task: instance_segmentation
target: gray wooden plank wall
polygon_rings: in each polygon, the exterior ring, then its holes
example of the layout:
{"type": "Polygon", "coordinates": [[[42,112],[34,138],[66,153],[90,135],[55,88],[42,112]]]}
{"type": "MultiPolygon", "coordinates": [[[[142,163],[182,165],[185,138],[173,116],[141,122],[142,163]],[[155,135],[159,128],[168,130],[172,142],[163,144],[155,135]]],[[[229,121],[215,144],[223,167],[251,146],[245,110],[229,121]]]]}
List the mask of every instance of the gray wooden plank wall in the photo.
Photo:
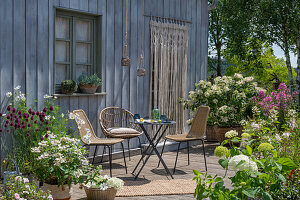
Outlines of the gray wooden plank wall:
{"type": "MultiPolygon", "coordinates": [[[[188,75],[187,92],[193,88],[195,82],[206,78],[207,56],[207,29],[208,25],[207,8],[207,0],[129,0],[128,11],[128,33],[129,53],[131,60],[131,67],[121,67],[120,62],[123,52],[123,44],[125,29],[125,0],[16,0],[1,0],[0,15],[0,101],[4,98],[5,93],[18,85],[22,85],[22,91],[29,95],[28,103],[33,103],[34,98],[38,100],[38,106],[42,107],[43,94],[53,94],[53,62],[54,30],[55,6],[63,7],[101,15],[102,23],[102,91],[108,94],[104,96],[59,97],[57,101],[61,106],[63,111],[81,108],[86,111],[98,136],[103,137],[98,120],[98,113],[104,108],[110,106],[118,106],[128,109],[134,113],[139,113],[143,116],[148,115],[149,88],[150,40],[149,18],[142,15],[144,14],[178,18],[193,21],[189,25],[188,75]],[[137,77],[136,73],[142,46],[144,47],[145,65],[147,72],[146,77],[137,77]]],[[[138,147],[137,140],[132,140],[131,147],[138,147]]]]}

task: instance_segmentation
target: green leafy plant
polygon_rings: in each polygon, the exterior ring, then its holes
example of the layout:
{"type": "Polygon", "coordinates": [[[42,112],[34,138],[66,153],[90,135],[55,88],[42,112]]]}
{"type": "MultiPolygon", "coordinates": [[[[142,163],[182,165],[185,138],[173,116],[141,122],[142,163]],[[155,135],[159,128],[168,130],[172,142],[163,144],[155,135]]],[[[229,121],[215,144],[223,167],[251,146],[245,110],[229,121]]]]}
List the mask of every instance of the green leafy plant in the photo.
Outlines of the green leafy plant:
{"type": "Polygon", "coordinates": [[[37,190],[37,183],[34,182],[30,184],[28,179],[20,176],[12,176],[8,178],[8,183],[6,183],[6,190],[0,197],[1,200],[12,200],[21,199],[26,200],[24,199],[37,200],[54,200],[49,192],[45,192],[41,190],[37,190]]]}
{"type": "Polygon", "coordinates": [[[73,93],[77,91],[78,87],[75,81],[71,80],[65,80],[61,82],[61,88],[63,93],[73,93]]]}
{"type": "Polygon", "coordinates": [[[95,74],[94,74],[90,76],[86,75],[88,74],[82,73],[84,74],[80,75],[79,79],[78,77],[79,84],[83,85],[96,86],[100,86],[102,83],[100,78],[95,74]]]}
{"type": "Polygon", "coordinates": [[[59,136],[49,133],[47,138],[40,142],[38,146],[31,149],[34,155],[34,160],[31,164],[33,165],[33,171],[34,175],[39,179],[37,180],[53,185],[58,185],[58,186],[67,184],[70,185],[73,183],[75,184],[83,182],[85,173],[84,172],[89,169],[89,162],[84,156],[88,152],[79,144],[80,140],[66,136],[59,136]]]}

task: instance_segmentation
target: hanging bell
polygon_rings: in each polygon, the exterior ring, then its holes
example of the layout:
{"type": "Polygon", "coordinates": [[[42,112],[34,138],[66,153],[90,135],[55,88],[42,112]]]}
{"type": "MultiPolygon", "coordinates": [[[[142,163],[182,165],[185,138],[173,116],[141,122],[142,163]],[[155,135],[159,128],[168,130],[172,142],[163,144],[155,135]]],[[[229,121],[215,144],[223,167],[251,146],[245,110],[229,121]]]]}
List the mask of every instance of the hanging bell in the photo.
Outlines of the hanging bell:
{"type": "Polygon", "coordinates": [[[146,69],[142,68],[138,68],[137,71],[137,76],[145,76],[146,74],[146,69]]]}

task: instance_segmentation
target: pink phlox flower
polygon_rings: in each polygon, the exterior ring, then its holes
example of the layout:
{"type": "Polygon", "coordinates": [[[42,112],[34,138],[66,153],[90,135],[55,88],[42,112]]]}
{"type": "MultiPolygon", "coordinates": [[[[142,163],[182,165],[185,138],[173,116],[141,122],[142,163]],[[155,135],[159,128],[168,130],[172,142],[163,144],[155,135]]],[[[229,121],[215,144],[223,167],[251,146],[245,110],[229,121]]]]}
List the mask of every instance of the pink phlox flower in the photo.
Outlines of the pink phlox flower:
{"type": "Polygon", "coordinates": [[[265,97],[265,93],[262,89],[260,92],[259,90],[259,96],[257,97],[261,98],[265,97]]]}
{"type": "Polygon", "coordinates": [[[20,199],[20,195],[17,193],[14,194],[16,200],[17,198],[19,200],[20,199]]]}

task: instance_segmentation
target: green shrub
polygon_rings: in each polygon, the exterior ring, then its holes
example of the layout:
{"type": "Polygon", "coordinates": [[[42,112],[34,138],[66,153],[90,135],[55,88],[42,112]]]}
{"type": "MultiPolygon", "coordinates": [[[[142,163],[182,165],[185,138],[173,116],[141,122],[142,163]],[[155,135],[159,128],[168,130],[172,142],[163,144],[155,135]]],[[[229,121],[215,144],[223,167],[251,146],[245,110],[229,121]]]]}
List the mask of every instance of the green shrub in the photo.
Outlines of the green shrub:
{"type": "Polygon", "coordinates": [[[77,91],[78,87],[75,81],[71,80],[65,80],[61,82],[61,86],[62,90],[63,90],[67,93],[72,93],[77,91]]]}
{"type": "Polygon", "coordinates": [[[94,74],[90,76],[86,75],[88,74],[82,73],[84,74],[80,75],[79,79],[78,77],[79,84],[85,85],[96,86],[100,86],[102,83],[100,78],[95,74],[94,74]]]}

